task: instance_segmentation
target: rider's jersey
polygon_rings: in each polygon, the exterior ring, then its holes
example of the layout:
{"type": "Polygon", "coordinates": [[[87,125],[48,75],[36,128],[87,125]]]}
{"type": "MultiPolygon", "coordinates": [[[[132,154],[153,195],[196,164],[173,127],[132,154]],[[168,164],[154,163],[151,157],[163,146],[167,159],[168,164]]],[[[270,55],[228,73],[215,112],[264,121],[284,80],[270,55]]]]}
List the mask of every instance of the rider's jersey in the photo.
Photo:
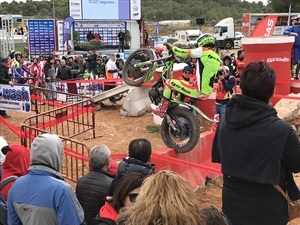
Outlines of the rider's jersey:
{"type": "Polygon", "coordinates": [[[36,77],[41,77],[41,68],[39,64],[40,63],[34,63],[32,64],[28,67],[31,73],[36,77]]]}
{"type": "Polygon", "coordinates": [[[202,94],[209,95],[213,92],[213,85],[215,77],[221,64],[221,60],[219,56],[216,52],[209,48],[202,47],[194,49],[183,49],[176,47],[172,47],[173,53],[182,58],[197,58],[196,71],[197,83],[198,89],[202,94]]]}
{"type": "Polygon", "coordinates": [[[29,75],[30,73],[30,71],[28,67],[23,64],[23,63],[16,60],[14,60],[11,64],[11,68],[13,69],[12,71],[12,75],[15,77],[21,77],[19,76],[23,77],[25,75],[24,72],[28,73],[29,75]]]}

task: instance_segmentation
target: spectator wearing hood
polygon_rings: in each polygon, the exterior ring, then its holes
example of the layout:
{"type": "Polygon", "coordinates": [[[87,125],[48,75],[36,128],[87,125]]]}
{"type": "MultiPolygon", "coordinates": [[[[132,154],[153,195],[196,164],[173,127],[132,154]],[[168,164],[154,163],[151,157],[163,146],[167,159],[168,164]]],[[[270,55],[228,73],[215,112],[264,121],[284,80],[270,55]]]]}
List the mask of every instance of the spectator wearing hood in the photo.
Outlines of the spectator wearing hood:
{"type": "Polygon", "coordinates": [[[152,164],[150,164],[152,151],[152,147],[150,142],[146,139],[142,138],[138,139],[135,139],[130,142],[129,146],[128,157],[124,158],[120,163],[118,167],[117,173],[113,180],[111,188],[111,192],[110,194],[112,195],[116,186],[121,178],[125,175],[132,172],[138,172],[143,174],[148,175],[154,174],[155,166],[152,164]]]}
{"type": "MultiPolygon", "coordinates": [[[[30,154],[28,149],[23,146],[19,144],[9,144],[9,145],[2,147],[1,152],[6,156],[2,167],[2,177],[1,182],[7,178],[11,176],[20,177],[26,174],[28,169],[30,165],[30,154]]],[[[1,191],[1,193],[5,200],[7,201],[7,199],[8,193],[10,189],[14,182],[13,180],[5,185],[1,191]]]]}
{"type": "Polygon", "coordinates": [[[84,213],[82,208],[78,201],[74,191],[70,184],[64,181],[62,174],[60,172],[62,166],[64,150],[62,141],[56,134],[43,134],[36,137],[31,145],[30,154],[30,158],[31,166],[29,167],[28,174],[17,179],[11,188],[8,197],[7,205],[8,209],[8,224],[38,224],[42,225],[63,224],[68,224],[77,225],[86,224],[84,221],[84,213]]]}

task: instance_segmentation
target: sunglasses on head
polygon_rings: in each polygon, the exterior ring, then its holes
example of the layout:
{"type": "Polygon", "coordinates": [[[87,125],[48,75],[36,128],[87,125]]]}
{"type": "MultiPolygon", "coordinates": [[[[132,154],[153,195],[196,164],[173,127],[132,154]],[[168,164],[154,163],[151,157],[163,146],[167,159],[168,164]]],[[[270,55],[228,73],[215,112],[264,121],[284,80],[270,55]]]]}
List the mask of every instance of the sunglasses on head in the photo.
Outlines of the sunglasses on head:
{"type": "Polygon", "coordinates": [[[136,202],[137,196],[138,198],[138,194],[128,194],[130,201],[131,202],[133,203],[136,202]]]}

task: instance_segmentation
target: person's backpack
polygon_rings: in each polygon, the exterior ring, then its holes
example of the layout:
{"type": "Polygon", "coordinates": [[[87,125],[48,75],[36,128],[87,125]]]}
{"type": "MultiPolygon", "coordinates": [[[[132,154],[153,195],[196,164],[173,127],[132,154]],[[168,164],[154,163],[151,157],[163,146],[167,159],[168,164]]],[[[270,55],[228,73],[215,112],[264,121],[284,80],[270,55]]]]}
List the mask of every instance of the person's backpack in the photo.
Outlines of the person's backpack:
{"type": "MultiPolygon", "coordinates": [[[[2,196],[1,191],[0,194],[0,225],[7,225],[7,203],[4,199],[3,194],[2,196]]],[[[9,183],[14,181],[19,177],[15,176],[9,176],[0,183],[0,191],[7,185],[9,183]]]]}

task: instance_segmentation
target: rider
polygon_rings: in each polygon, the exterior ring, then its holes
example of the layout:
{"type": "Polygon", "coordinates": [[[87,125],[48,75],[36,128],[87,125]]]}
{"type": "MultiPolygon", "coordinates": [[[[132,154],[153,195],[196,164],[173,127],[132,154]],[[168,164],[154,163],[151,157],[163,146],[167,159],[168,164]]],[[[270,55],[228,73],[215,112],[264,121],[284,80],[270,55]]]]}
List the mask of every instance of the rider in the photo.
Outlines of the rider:
{"type": "Polygon", "coordinates": [[[163,94],[163,97],[161,101],[161,105],[153,113],[163,118],[165,115],[169,105],[169,101],[172,95],[172,91],[180,92],[187,96],[201,100],[206,100],[213,90],[213,83],[218,70],[220,70],[221,61],[219,55],[214,51],[215,43],[215,38],[211,34],[205,33],[198,38],[197,43],[198,48],[194,49],[184,49],[173,46],[166,44],[167,48],[173,52],[177,56],[183,58],[197,58],[196,73],[197,80],[197,84],[186,84],[184,80],[174,79],[167,80],[163,94]]]}
{"type": "Polygon", "coordinates": [[[296,23],[292,26],[286,29],[283,34],[286,35],[293,36],[295,37],[295,41],[293,47],[293,69],[292,67],[293,76],[297,79],[299,78],[298,75],[300,68],[299,64],[300,56],[300,15],[298,15],[297,18],[297,23],[296,23]]]}
{"type": "MultiPolygon", "coordinates": [[[[22,53],[20,52],[15,52],[14,57],[15,55],[15,59],[14,59],[11,64],[12,72],[12,76],[15,77],[25,77],[24,71],[25,72],[31,75],[29,68],[25,65],[22,57],[22,53]]],[[[21,84],[22,84],[26,83],[26,79],[16,79],[16,83],[21,84]]]]}

